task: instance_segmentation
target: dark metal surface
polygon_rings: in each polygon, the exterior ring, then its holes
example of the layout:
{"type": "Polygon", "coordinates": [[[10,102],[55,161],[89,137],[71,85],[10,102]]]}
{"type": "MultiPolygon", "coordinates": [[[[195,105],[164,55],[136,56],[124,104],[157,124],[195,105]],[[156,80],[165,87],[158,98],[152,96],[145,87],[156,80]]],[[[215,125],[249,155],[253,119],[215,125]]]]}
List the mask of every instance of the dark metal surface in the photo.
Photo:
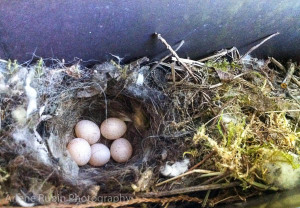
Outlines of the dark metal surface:
{"type": "Polygon", "coordinates": [[[111,58],[110,53],[122,57],[128,60],[138,57],[145,56],[153,57],[165,49],[160,42],[154,39],[152,35],[155,32],[161,33],[166,40],[172,45],[184,39],[186,44],[180,49],[180,56],[199,57],[223,48],[237,46],[242,52],[247,50],[255,43],[261,39],[277,31],[282,34],[272,39],[255,51],[254,55],[274,56],[279,59],[292,58],[300,60],[300,0],[294,0],[217,0],[211,1],[207,0],[191,1],[181,0],[149,1],[127,0],[120,1],[90,0],[0,0],[0,58],[17,59],[22,62],[31,59],[34,52],[38,56],[64,59],[68,61],[74,60],[74,56],[86,60],[95,60],[104,61],[111,58]]]}

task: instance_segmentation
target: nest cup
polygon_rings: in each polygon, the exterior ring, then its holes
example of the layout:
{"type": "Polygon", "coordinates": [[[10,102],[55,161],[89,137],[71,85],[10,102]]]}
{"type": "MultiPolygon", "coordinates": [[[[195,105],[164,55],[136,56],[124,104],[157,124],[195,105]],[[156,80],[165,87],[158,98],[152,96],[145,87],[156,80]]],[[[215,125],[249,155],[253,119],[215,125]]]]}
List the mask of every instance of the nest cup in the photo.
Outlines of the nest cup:
{"type": "MultiPolygon", "coordinates": [[[[74,130],[76,123],[81,120],[89,120],[94,122],[99,126],[106,119],[110,117],[115,117],[125,121],[127,127],[127,131],[122,137],[127,139],[131,144],[133,148],[133,153],[131,158],[125,163],[117,163],[111,158],[109,162],[104,166],[100,167],[95,167],[89,164],[79,167],[71,160],[67,159],[57,158],[58,160],[62,160],[59,165],[65,170],[63,178],[73,185],[85,187],[96,184],[101,186],[101,192],[110,193],[121,189],[122,191],[131,190],[130,186],[136,179],[139,175],[140,171],[158,163],[161,152],[157,147],[164,144],[156,138],[152,137],[160,131],[161,125],[161,119],[157,119],[160,115],[157,110],[150,104],[131,96],[123,95],[119,88],[123,84],[109,83],[105,93],[98,91],[94,88],[96,95],[89,97],[77,97],[80,90],[76,89],[76,84],[83,81],[73,80],[72,85],[75,85],[75,90],[61,93],[58,100],[54,102],[57,104],[56,116],[44,123],[50,138],[52,134],[58,135],[50,145],[50,149],[57,149],[56,151],[66,154],[66,146],[72,139],[76,137],[74,130]]],[[[106,139],[101,135],[100,140],[96,143],[101,143],[110,147],[113,141],[106,139]]],[[[93,87],[94,83],[92,81],[84,87],[93,87]]]]}
{"type": "MultiPolygon", "coordinates": [[[[167,94],[160,89],[151,79],[146,80],[146,75],[149,71],[149,66],[144,66],[133,64],[122,66],[110,61],[90,68],[83,68],[78,64],[71,66],[66,66],[60,63],[49,68],[41,61],[36,65],[24,68],[16,64],[14,71],[8,74],[5,79],[8,83],[12,83],[3,96],[3,108],[7,111],[1,124],[5,124],[5,134],[1,135],[1,154],[4,166],[12,173],[7,187],[10,193],[19,193],[20,189],[25,190],[24,194],[32,194],[36,196],[40,194],[49,194],[48,191],[35,190],[34,187],[54,186],[55,192],[67,197],[71,194],[75,194],[79,196],[121,193],[131,194],[133,190],[131,184],[137,184],[144,172],[150,173],[149,188],[160,176],[160,167],[167,160],[171,160],[182,156],[179,148],[184,148],[184,142],[173,137],[170,128],[172,119],[169,114],[173,109],[167,94]],[[108,117],[115,117],[125,121],[127,126],[127,131],[122,137],[128,139],[133,148],[133,153],[130,159],[125,163],[118,163],[111,159],[105,166],[95,167],[89,164],[79,167],[71,157],[67,150],[68,143],[76,137],[74,128],[79,120],[90,120],[99,125],[108,117]],[[145,73],[144,83],[136,84],[141,72],[145,73]],[[28,111],[29,104],[34,104],[32,110],[28,111]],[[15,113],[24,112],[21,116],[15,117],[15,113]],[[16,76],[19,82],[13,82],[16,76]],[[10,188],[14,186],[14,192],[10,188]],[[102,187],[99,193],[98,187],[102,187]],[[29,91],[34,93],[29,95],[29,91]]],[[[98,142],[110,146],[113,141],[107,140],[102,135],[98,142]]],[[[45,203],[41,201],[37,203],[45,203]]]]}

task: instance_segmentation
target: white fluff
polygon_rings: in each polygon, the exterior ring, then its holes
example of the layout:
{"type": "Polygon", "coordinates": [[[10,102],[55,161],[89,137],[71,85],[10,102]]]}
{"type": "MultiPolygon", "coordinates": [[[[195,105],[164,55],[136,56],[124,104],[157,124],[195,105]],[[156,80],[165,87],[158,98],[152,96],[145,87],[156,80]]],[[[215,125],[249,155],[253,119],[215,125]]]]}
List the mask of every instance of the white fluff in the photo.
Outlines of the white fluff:
{"type": "Polygon", "coordinates": [[[4,79],[4,75],[0,72],[0,93],[7,93],[9,88],[8,84],[7,86],[4,79]]]}
{"type": "Polygon", "coordinates": [[[32,69],[27,76],[26,81],[26,83],[25,90],[28,102],[27,109],[27,118],[28,118],[30,114],[37,110],[37,93],[35,89],[30,86],[31,81],[34,75],[34,71],[32,69]]]}
{"type": "Polygon", "coordinates": [[[140,86],[143,85],[144,81],[144,76],[142,71],[140,74],[139,72],[137,79],[136,84],[140,86]]]}
{"type": "Polygon", "coordinates": [[[253,58],[251,57],[253,56],[247,55],[243,57],[242,60],[243,63],[247,64],[251,62],[253,58]]]}
{"type": "Polygon", "coordinates": [[[265,61],[260,59],[261,60],[259,60],[256,62],[259,68],[261,68],[265,65],[265,61]]]}
{"type": "Polygon", "coordinates": [[[181,161],[178,161],[171,165],[168,164],[169,162],[166,163],[164,167],[163,165],[160,169],[161,174],[165,176],[171,177],[175,177],[182,174],[188,170],[188,166],[190,162],[187,158],[181,161]]]}
{"type": "Polygon", "coordinates": [[[229,124],[231,122],[235,124],[237,123],[237,119],[233,116],[231,115],[225,114],[223,115],[222,116],[222,120],[225,124],[229,124]]]}
{"type": "Polygon", "coordinates": [[[40,136],[35,133],[35,134],[30,133],[29,129],[28,128],[24,128],[22,129],[17,129],[12,135],[15,141],[18,142],[26,142],[26,147],[23,151],[25,152],[20,152],[20,154],[24,154],[30,152],[31,152],[32,156],[39,158],[39,161],[43,162],[44,164],[48,164],[52,163],[50,162],[47,148],[44,142],[42,142],[40,136]]]}
{"type": "Polygon", "coordinates": [[[12,86],[13,86],[14,90],[23,90],[24,85],[26,78],[28,74],[28,72],[27,68],[23,67],[21,67],[16,73],[12,75],[12,77],[8,80],[8,84],[12,86]]]}
{"type": "Polygon", "coordinates": [[[242,58],[243,65],[244,64],[250,64],[255,68],[262,68],[264,66],[265,62],[264,60],[259,59],[255,58],[250,55],[246,55],[246,56],[242,58]]]}
{"type": "Polygon", "coordinates": [[[27,113],[25,109],[21,106],[18,107],[14,110],[12,112],[12,116],[16,122],[20,125],[24,125],[26,122],[26,115],[27,113]]]}
{"type": "Polygon", "coordinates": [[[294,169],[291,165],[285,162],[276,162],[274,163],[267,163],[263,166],[268,170],[266,173],[266,179],[268,184],[272,184],[281,189],[292,189],[297,187],[300,183],[300,168],[298,168],[294,169]]]}

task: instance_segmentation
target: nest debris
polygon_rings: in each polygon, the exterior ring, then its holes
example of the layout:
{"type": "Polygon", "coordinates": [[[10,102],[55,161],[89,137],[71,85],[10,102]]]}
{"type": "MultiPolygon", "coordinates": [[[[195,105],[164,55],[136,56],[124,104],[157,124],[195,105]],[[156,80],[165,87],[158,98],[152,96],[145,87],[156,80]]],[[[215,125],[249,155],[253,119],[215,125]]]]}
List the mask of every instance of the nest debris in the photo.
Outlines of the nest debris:
{"type": "MultiPolygon", "coordinates": [[[[274,191],[293,188],[300,184],[300,161],[299,157],[300,121],[300,70],[298,64],[290,61],[284,66],[273,58],[262,60],[255,59],[247,54],[241,58],[237,49],[223,50],[214,55],[198,61],[180,58],[161,35],[157,34],[158,39],[172,52],[160,61],[151,64],[147,58],[141,58],[124,66],[112,61],[84,69],[79,63],[67,67],[62,61],[48,68],[41,59],[35,64],[24,66],[14,62],[1,60],[0,65],[1,120],[0,129],[0,198],[10,196],[16,200],[9,203],[50,206],[56,196],[66,197],[58,207],[64,207],[71,203],[79,203],[78,207],[105,206],[118,207],[128,205],[147,203],[155,203],[166,204],[179,202],[200,203],[204,206],[214,206],[220,203],[230,203],[258,195],[264,191],[274,191]],[[125,164],[118,164],[112,161],[104,167],[98,168],[87,165],[79,168],[66,152],[66,145],[74,136],[73,128],[79,119],[89,119],[99,124],[109,116],[118,117],[127,122],[129,131],[125,135],[132,143],[135,155],[125,164]],[[167,164],[182,160],[189,157],[190,169],[168,179],[161,174],[167,164]],[[101,202],[98,197],[117,196],[121,193],[129,198],[124,202],[101,202]],[[82,204],[81,197],[93,197],[98,200],[82,204]],[[75,193],[78,197],[70,199],[65,196],[75,193]],[[38,198],[39,195],[47,196],[49,200],[38,198]],[[21,201],[20,196],[26,199],[21,201]]],[[[109,141],[100,141],[110,146],[109,141]]],[[[9,202],[4,200],[1,205],[9,202]]]]}

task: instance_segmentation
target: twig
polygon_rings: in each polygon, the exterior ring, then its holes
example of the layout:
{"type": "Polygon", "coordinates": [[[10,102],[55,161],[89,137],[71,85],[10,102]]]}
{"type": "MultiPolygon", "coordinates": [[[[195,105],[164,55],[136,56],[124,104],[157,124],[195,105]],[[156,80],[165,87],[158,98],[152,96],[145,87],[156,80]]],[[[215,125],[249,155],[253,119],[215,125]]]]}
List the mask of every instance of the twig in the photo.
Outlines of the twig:
{"type": "Polygon", "coordinates": [[[1,59],[0,58],[0,62],[2,62],[6,64],[8,61],[1,59]]]}
{"type": "Polygon", "coordinates": [[[139,195],[141,197],[161,197],[173,195],[188,193],[202,191],[220,189],[224,189],[238,186],[241,184],[238,182],[234,182],[230,183],[215,184],[205,185],[201,185],[183,188],[171,190],[170,191],[154,192],[150,192],[139,195]]]}
{"type": "Polygon", "coordinates": [[[224,203],[227,202],[228,204],[228,200],[235,201],[236,201],[236,199],[241,200],[239,196],[235,195],[236,196],[230,196],[225,198],[221,198],[221,199],[215,202],[211,202],[210,205],[214,207],[215,206],[220,203],[224,203]],[[231,199],[235,199],[235,200],[231,200],[231,199]]]}
{"type": "Polygon", "coordinates": [[[141,57],[143,58],[140,58],[130,63],[130,68],[133,68],[131,69],[138,67],[142,64],[149,61],[149,58],[145,57],[141,57]]]}
{"type": "Polygon", "coordinates": [[[284,66],[278,61],[274,58],[272,57],[271,56],[270,61],[274,64],[278,67],[278,68],[284,72],[286,72],[286,70],[284,66]]]}
{"type": "Polygon", "coordinates": [[[295,69],[296,68],[294,63],[290,62],[288,64],[288,70],[286,76],[284,80],[281,84],[281,87],[284,89],[286,89],[289,84],[292,77],[294,73],[295,69]]]}
{"type": "Polygon", "coordinates": [[[291,98],[295,100],[295,102],[297,102],[300,106],[300,101],[292,94],[288,88],[286,90],[287,95],[291,97],[291,98]]]}
{"type": "Polygon", "coordinates": [[[294,110],[289,110],[275,111],[267,111],[263,113],[276,113],[289,112],[300,112],[300,109],[292,109],[294,110]]]}
{"type": "Polygon", "coordinates": [[[211,190],[208,190],[203,201],[201,206],[204,207],[206,207],[207,202],[210,194],[211,190]]]}
{"type": "Polygon", "coordinates": [[[232,173],[228,172],[230,171],[226,172],[220,175],[218,175],[209,179],[202,183],[202,185],[210,184],[212,181],[218,180],[223,178],[226,177],[232,173]]]}
{"type": "Polygon", "coordinates": [[[175,72],[175,65],[173,62],[171,65],[171,71],[173,84],[176,85],[176,81],[175,72]]]}
{"type": "Polygon", "coordinates": [[[205,156],[202,160],[203,161],[201,161],[188,170],[189,171],[191,171],[196,168],[203,164],[203,163],[213,155],[217,152],[213,151],[212,152],[205,156]]]}
{"type": "MultiPolygon", "coordinates": [[[[284,72],[286,73],[286,69],[280,62],[275,59],[276,58],[271,57],[270,60],[273,64],[274,64],[280,69],[284,72]]],[[[300,80],[299,82],[295,76],[292,76],[291,79],[299,88],[300,86],[300,80]]]]}
{"type": "Polygon", "coordinates": [[[251,184],[251,185],[264,190],[278,191],[280,189],[278,188],[273,186],[269,186],[264,184],[249,180],[250,179],[244,179],[247,183],[251,184]]]}
{"type": "Polygon", "coordinates": [[[295,76],[292,76],[291,80],[299,87],[300,87],[300,81],[297,80],[295,76]]]}
{"type": "Polygon", "coordinates": [[[214,85],[209,86],[209,89],[213,89],[219,87],[223,85],[223,83],[219,83],[214,85]]]}
{"type": "Polygon", "coordinates": [[[264,41],[262,41],[258,44],[249,49],[248,52],[247,52],[239,59],[241,60],[246,56],[250,54],[252,52],[258,48],[267,41],[276,36],[280,34],[281,33],[277,32],[273,34],[272,34],[267,37],[262,40],[264,41]]]}
{"type": "MultiPolygon", "coordinates": [[[[241,75],[237,75],[230,79],[232,80],[229,81],[234,81],[236,83],[240,83],[252,89],[253,90],[257,90],[257,87],[248,81],[242,78],[239,77],[245,75],[243,74],[239,74],[241,75]]],[[[209,86],[209,89],[211,89],[219,87],[223,85],[223,83],[219,83],[214,85],[209,86]]],[[[228,71],[227,74],[229,74],[228,71]]]]}
{"type": "MultiPolygon", "coordinates": [[[[205,64],[201,62],[188,59],[180,58],[179,57],[180,61],[181,61],[185,63],[198,66],[202,67],[206,65],[205,64]]],[[[178,60],[174,57],[172,57],[172,61],[175,61],[178,60]]]]}
{"type": "Polygon", "coordinates": [[[239,53],[236,47],[234,47],[229,50],[225,49],[218,52],[217,54],[209,56],[205,58],[203,58],[197,61],[200,62],[206,61],[208,60],[221,57],[227,55],[229,53],[234,53],[232,52],[236,51],[238,56],[239,56],[239,53]]]}
{"type": "MultiPolygon", "coordinates": [[[[131,199],[126,201],[114,202],[92,202],[85,204],[64,204],[52,203],[47,205],[35,206],[35,208],[80,208],[101,207],[111,207],[115,208],[119,207],[123,207],[136,204],[147,203],[159,203],[163,205],[167,204],[168,203],[184,201],[187,202],[202,203],[203,200],[196,197],[192,197],[184,195],[180,196],[173,197],[159,198],[139,198],[131,199]]],[[[10,206],[5,206],[1,208],[18,208],[20,207],[10,206]]]]}
{"type": "Polygon", "coordinates": [[[177,54],[167,42],[161,35],[162,34],[156,33],[155,34],[159,40],[163,43],[172,54],[172,55],[176,57],[177,61],[181,63],[183,67],[187,70],[190,75],[197,81],[197,80],[190,68],[183,62],[181,61],[180,60],[179,56],[177,54]]]}
{"type": "MultiPolygon", "coordinates": [[[[172,67],[171,64],[166,63],[162,62],[161,64],[160,62],[160,65],[171,68],[172,67]]],[[[184,69],[180,68],[182,67],[174,66],[174,69],[177,71],[184,71],[184,69]]]]}
{"type": "MultiPolygon", "coordinates": [[[[171,56],[172,54],[173,53],[169,53],[169,54],[158,61],[155,65],[150,68],[150,71],[153,70],[165,60],[171,56]]],[[[177,51],[181,48],[185,41],[183,39],[175,49],[174,51],[176,52],[177,51]]]]}
{"type": "Polygon", "coordinates": [[[194,169],[196,170],[189,171],[177,176],[173,177],[162,182],[156,184],[155,186],[157,187],[169,182],[173,181],[182,177],[189,175],[193,173],[213,173],[213,171],[198,169],[194,169]]]}

